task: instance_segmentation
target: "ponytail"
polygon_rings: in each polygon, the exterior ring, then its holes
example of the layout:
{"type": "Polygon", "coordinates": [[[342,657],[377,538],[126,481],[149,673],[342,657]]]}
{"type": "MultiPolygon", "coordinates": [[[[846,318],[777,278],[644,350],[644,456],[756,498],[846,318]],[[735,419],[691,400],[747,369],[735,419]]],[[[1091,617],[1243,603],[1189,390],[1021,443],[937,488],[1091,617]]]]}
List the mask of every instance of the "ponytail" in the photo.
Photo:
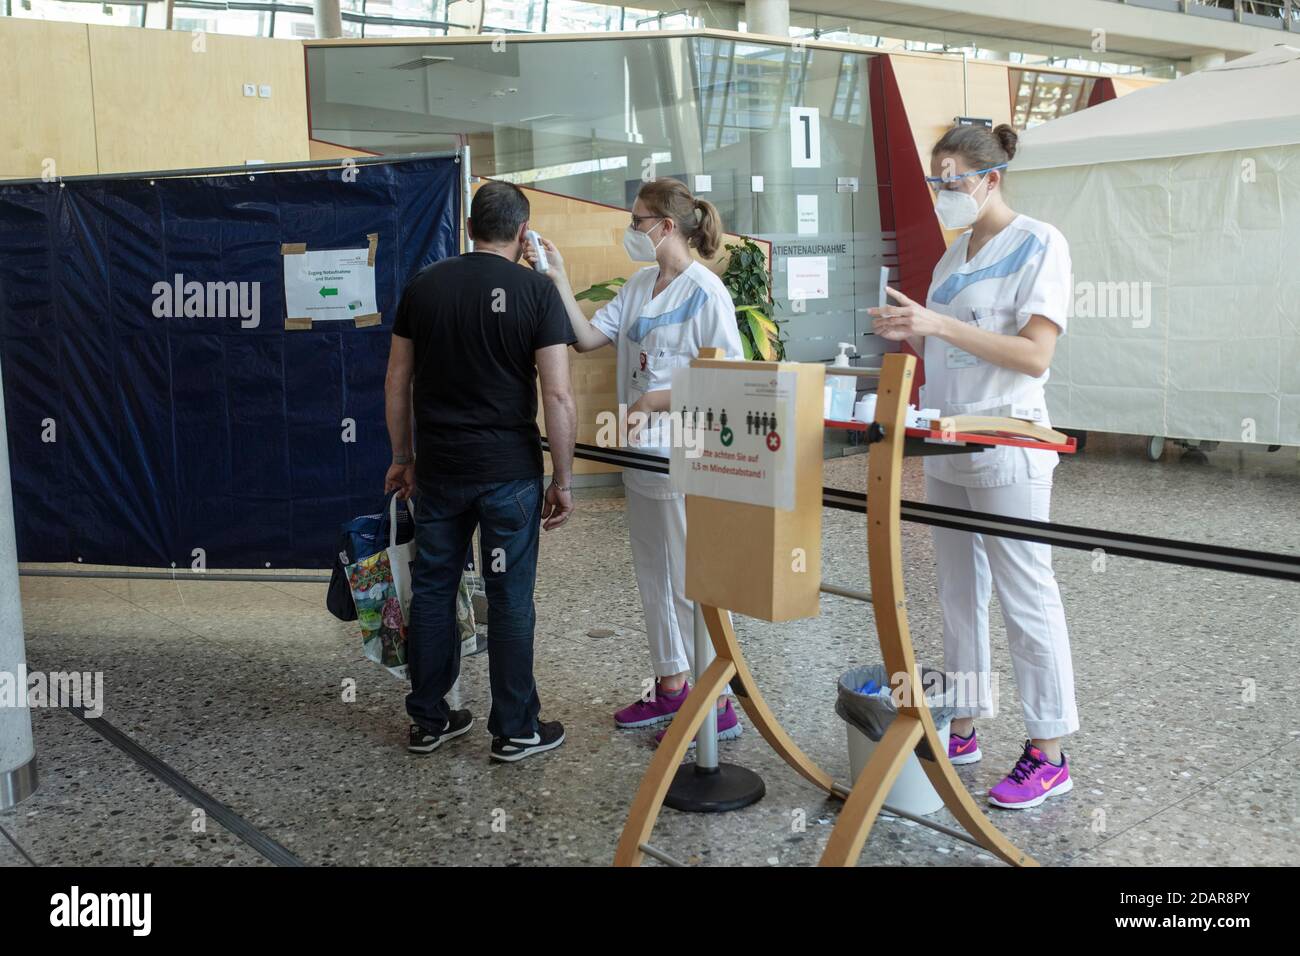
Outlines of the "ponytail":
{"type": "Polygon", "coordinates": [[[694,202],[699,218],[698,226],[688,239],[689,244],[697,249],[703,258],[712,259],[717,253],[720,247],[722,238],[722,223],[717,208],[707,200],[697,198],[694,202]]]}

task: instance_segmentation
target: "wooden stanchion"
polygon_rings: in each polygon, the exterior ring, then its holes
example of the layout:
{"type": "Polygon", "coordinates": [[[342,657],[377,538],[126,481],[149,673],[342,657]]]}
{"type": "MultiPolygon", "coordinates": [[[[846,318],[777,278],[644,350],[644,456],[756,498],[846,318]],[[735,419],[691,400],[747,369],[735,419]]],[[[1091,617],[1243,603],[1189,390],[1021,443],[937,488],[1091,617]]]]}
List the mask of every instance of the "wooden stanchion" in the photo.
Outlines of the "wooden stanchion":
{"type": "MultiPolygon", "coordinates": [[[[819,863],[824,866],[854,866],[886,797],[909,756],[915,750],[932,785],[965,830],[984,848],[1014,866],[1038,865],[994,827],[965,788],[948,759],[926,702],[907,623],[901,559],[900,502],[907,408],[916,359],[897,352],[884,358],[871,448],[868,455],[867,532],[871,595],[881,652],[890,675],[907,674],[910,694],[848,795],[794,743],[765,702],[746,663],[724,604],[772,621],[812,616],[804,588],[809,582],[782,576],[788,547],[807,548],[814,591],[820,584],[821,435],[821,399],[820,375],[811,374],[799,383],[796,434],[800,467],[794,512],[694,496],[688,497],[688,596],[708,595],[702,610],[716,657],[671,724],[642,781],[616,851],[615,865],[638,866],[673,775],[717,696],[733,678],[743,709],[768,744],[803,778],[845,804],[819,863]],[[766,541],[767,552],[754,553],[757,540],[766,541]]],[[[1065,437],[1012,419],[961,420],[962,431],[997,431],[1047,441],[1065,437]]],[[[738,364],[698,360],[692,367],[725,367],[738,364]]],[[[800,368],[772,365],[771,370],[800,368]]]]}

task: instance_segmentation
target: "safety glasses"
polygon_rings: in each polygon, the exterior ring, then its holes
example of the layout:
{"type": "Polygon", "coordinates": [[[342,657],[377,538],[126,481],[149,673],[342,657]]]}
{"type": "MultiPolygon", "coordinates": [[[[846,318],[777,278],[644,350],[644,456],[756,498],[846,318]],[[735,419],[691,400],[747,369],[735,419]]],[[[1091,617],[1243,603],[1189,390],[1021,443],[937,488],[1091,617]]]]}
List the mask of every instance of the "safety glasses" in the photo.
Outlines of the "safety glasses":
{"type": "Polygon", "coordinates": [[[1008,163],[1002,163],[993,166],[978,170],[946,176],[935,177],[931,176],[925,177],[925,181],[936,194],[944,188],[959,188],[951,185],[960,183],[968,177],[981,176],[993,170],[1007,169],[1008,163]]]}

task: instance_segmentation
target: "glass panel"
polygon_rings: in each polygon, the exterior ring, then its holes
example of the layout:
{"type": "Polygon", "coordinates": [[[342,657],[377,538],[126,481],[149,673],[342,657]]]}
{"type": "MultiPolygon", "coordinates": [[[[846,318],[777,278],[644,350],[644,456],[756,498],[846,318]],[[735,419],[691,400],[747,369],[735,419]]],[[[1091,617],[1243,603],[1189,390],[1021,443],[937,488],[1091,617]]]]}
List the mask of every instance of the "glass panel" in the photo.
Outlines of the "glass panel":
{"type": "Polygon", "coordinates": [[[144,4],[62,2],[58,0],[31,0],[26,9],[20,0],[11,0],[11,15],[16,18],[51,20],[106,25],[129,26],[144,26],[145,8],[144,4]]]}
{"type": "Polygon", "coordinates": [[[881,231],[868,88],[868,54],[719,39],[649,36],[632,40],[600,38],[554,41],[458,42],[396,47],[312,48],[307,51],[313,137],[382,153],[400,153],[443,147],[463,135],[471,145],[474,174],[506,179],[567,195],[629,209],[644,178],[675,176],[718,207],[726,230],[772,241],[777,318],[784,321],[792,360],[829,360],[839,341],[851,341],[864,354],[890,347],[863,336],[870,324],[864,310],[876,304],[879,269],[893,249],[881,231]],[[827,296],[806,299],[800,312],[789,296],[790,259],[799,267],[826,268],[827,296]],[[794,167],[792,150],[817,130],[821,165],[794,167]],[[797,123],[792,144],[791,108],[816,109],[797,123]],[[857,192],[837,188],[840,177],[856,179],[857,192]],[[753,191],[753,176],[763,176],[762,191],[753,191]]]}
{"type": "Polygon", "coordinates": [[[622,10],[618,7],[605,4],[581,2],[577,0],[550,0],[547,11],[546,24],[546,33],[584,33],[620,30],[622,10]]]}
{"type": "Polygon", "coordinates": [[[687,29],[702,27],[702,20],[681,10],[674,12],[629,8],[625,10],[623,30],[643,30],[647,31],[687,29]]]}
{"type": "Polygon", "coordinates": [[[438,27],[419,27],[370,22],[364,24],[364,36],[368,38],[383,37],[413,37],[443,35],[445,29],[438,27]]]}
{"type": "Polygon", "coordinates": [[[542,28],[545,0],[485,0],[484,32],[507,31],[541,32],[542,28]]]}
{"type": "Polygon", "coordinates": [[[1094,78],[1028,70],[1011,70],[1011,77],[1016,89],[1013,105],[1012,125],[1019,129],[1025,129],[1087,107],[1095,82],[1094,78]]]}
{"type": "Polygon", "coordinates": [[[271,12],[235,10],[214,10],[190,7],[179,4],[175,8],[173,17],[174,29],[181,31],[201,30],[212,33],[252,36],[269,36],[271,20],[271,12]]]}
{"type": "Polygon", "coordinates": [[[432,20],[436,18],[438,3],[434,0],[367,0],[365,8],[366,15],[416,20],[432,20]]]}
{"type": "Polygon", "coordinates": [[[276,13],[274,25],[275,36],[279,38],[302,39],[311,39],[315,37],[315,23],[312,15],[280,11],[276,13]]]}

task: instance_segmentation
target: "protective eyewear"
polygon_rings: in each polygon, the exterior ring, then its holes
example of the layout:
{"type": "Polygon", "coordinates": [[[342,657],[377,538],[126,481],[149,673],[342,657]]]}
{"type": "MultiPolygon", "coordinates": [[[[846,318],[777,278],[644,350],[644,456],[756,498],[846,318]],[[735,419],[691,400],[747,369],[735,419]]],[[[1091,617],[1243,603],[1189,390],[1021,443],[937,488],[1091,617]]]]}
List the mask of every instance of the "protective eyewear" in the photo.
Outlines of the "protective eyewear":
{"type": "Polygon", "coordinates": [[[957,183],[968,177],[981,176],[993,170],[1007,169],[1008,163],[1003,163],[978,170],[946,176],[929,176],[925,177],[925,181],[936,194],[942,189],[951,184],[957,183]]]}

